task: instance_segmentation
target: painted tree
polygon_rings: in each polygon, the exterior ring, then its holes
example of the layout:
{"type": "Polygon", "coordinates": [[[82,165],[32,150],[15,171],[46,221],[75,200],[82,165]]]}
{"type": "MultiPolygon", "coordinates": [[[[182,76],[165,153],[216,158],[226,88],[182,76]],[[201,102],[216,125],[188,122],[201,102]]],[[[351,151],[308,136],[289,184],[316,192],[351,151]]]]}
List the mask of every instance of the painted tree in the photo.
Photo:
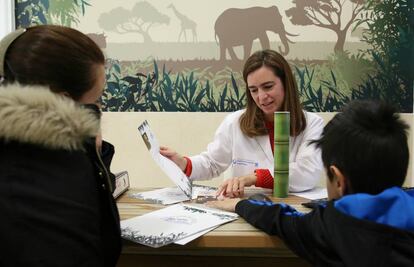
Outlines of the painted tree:
{"type": "Polygon", "coordinates": [[[293,0],[294,7],[287,10],[286,14],[294,25],[312,25],[334,31],[337,36],[337,41],[334,48],[334,52],[343,52],[347,33],[352,24],[355,22],[358,15],[364,8],[364,0],[293,0]],[[347,7],[350,7],[352,13],[345,12],[347,7]]]}
{"type": "Polygon", "coordinates": [[[159,12],[156,8],[146,1],[142,1],[135,4],[133,8],[129,10],[122,7],[118,7],[106,13],[101,14],[98,20],[98,23],[101,28],[107,31],[115,32],[120,34],[137,33],[142,36],[145,42],[153,42],[149,32],[152,27],[164,24],[169,24],[170,18],[166,15],[159,12]]]}

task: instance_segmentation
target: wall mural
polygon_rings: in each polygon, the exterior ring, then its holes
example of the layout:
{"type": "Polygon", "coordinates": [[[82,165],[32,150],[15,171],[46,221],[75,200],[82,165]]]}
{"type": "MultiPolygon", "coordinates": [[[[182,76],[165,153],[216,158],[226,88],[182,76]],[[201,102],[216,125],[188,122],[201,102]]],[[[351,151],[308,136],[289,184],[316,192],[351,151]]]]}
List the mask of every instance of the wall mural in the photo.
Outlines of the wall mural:
{"type": "Polygon", "coordinates": [[[241,73],[244,60],[253,52],[262,48],[272,48],[284,55],[294,70],[304,108],[309,111],[325,112],[336,111],[352,99],[381,99],[395,103],[402,112],[413,112],[414,47],[414,0],[292,0],[288,1],[274,0],[212,0],[208,1],[164,0],[125,0],[121,1],[99,0],[16,0],[16,24],[22,27],[38,24],[58,24],[74,27],[87,34],[104,50],[107,56],[107,86],[103,96],[103,106],[105,111],[232,111],[243,108],[246,100],[244,84],[241,73]]]}

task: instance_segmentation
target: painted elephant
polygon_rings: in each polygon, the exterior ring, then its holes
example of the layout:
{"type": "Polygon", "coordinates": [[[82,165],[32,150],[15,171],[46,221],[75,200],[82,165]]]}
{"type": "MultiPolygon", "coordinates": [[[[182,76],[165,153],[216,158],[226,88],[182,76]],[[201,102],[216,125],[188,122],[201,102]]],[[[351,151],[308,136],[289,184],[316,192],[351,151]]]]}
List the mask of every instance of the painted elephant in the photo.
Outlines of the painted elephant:
{"type": "Polygon", "coordinates": [[[232,8],[226,10],[221,14],[220,14],[215,23],[215,36],[219,38],[220,52],[220,60],[226,60],[226,50],[228,50],[231,58],[234,59],[238,59],[233,49],[236,46],[244,46],[244,56],[245,60],[250,55],[254,39],[259,39],[263,49],[267,49],[270,48],[270,43],[266,31],[271,31],[279,35],[281,41],[284,47],[284,51],[279,45],[279,50],[282,55],[287,55],[289,51],[289,46],[288,42],[292,43],[287,36],[296,36],[285,31],[285,29],[280,12],[276,6],[269,7],[253,7],[244,9],[232,8]]]}

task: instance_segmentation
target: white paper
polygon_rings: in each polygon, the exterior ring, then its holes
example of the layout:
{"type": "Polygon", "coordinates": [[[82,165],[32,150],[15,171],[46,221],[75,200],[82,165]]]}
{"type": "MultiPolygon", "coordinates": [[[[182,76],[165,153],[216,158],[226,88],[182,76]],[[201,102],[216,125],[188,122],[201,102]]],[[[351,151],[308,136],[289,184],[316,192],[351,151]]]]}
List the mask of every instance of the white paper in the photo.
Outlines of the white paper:
{"type": "MultiPolygon", "coordinates": [[[[195,199],[199,196],[216,196],[217,190],[219,188],[209,186],[197,185],[193,184],[193,189],[192,198],[195,199]]],[[[270,196],[272,195],[273,190],[268,188],[264,188],[252,186],[248,187],[244,187],[244,196],[242,197],[248,197],[255,194],[262,194],[270,196]]]]}
{"type": "Polygon", "coordinates": [[[187,199],[190,199],[192,195],[192,187],[191,182],[188,178],[182,171],[174,162],[167,158],[163,156],[159,153],[160,147],[158,142],[155,136],[152,132],[147,121],[144,121],[138,128],[139,131],[153,159],[157,164],[164,172],[184,193],[187,197],[187,199]]]}
{"type": "Polygon", "coordinates": [[[234,213],[226,212],[213,209],[209,209],[191,205],[176,204],[162,209],[129,219],[121,221],[121,234],[123,238],[130,240],[134,242],[153,247],[160,247],[174,242],[211,228],[237,219],[238,215],[234,213]]]}
{"type": "Polygon", "coordinates": [[[192,199],[195,199],[199,196],[215,196],[217,191],[217,188],[215,187],[199,185],[193,185],[192,190],[192,199]]]}
{"type": "Polygon", "coordinates": [[[219,226],[215,226],[208,229],[192,235],[188,237],[182,239],[175,242],[173,243],[180,245],[185,245],[190,242],[213,230],[219,226]]]}
{"type": "Polygon", "coordinates": [[[305,191],[304,192],[292,193],[292,195],[294,195],[308,199],[312,200],[324,198],[327,198],[327,192],[326,188],[318,187],[311,190],[305,191]]]}
{"type": "MultiPolygon", "coordinates": [[[[140,199],[154,203],[158,204],[167,205],[173,204],[189,200],[187,196],[183,192],[182,190],[177,187],[170,187],[148,191],[145,192],[133,193],[129,195],[130,197],[140,199]]],[[[216,188],[207,186],[199,185],[192,185],[192,199],[196,199],[199,196],[215,196],[216,188]]]]}
{"type": "Polygon", "coordinates": [[[169,187],[167,188],[157,189],[155,190],[144,192],[130,194],[130,197],[141,199],[154,203],[165,205],[167,205],[181,202],[189,200],[188,198],[180,188],[176,187],[169,187]]]}

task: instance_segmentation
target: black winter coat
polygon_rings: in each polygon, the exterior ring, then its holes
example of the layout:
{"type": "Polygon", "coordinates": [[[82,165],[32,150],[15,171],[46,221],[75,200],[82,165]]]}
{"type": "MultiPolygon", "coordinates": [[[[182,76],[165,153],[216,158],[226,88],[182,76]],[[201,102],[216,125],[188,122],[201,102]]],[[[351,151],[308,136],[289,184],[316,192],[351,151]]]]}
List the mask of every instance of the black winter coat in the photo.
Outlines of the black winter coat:
{"type": "Polygon", "coordinates": [[[121,246],[119,220],[118,212],[111,191],[113,183],[109,169],[104,163],[109,164],[114,151],[112,145],[104,142],[105,158],[95,151],[94,137],[99,129],[99,121],[89,110],[82,108],[75,103],[51,93],[48,89],[32,88],[21,88],[15,85],[0,89],[0,215],[0,266],[115,266],[120,253],[121,246]]]}

